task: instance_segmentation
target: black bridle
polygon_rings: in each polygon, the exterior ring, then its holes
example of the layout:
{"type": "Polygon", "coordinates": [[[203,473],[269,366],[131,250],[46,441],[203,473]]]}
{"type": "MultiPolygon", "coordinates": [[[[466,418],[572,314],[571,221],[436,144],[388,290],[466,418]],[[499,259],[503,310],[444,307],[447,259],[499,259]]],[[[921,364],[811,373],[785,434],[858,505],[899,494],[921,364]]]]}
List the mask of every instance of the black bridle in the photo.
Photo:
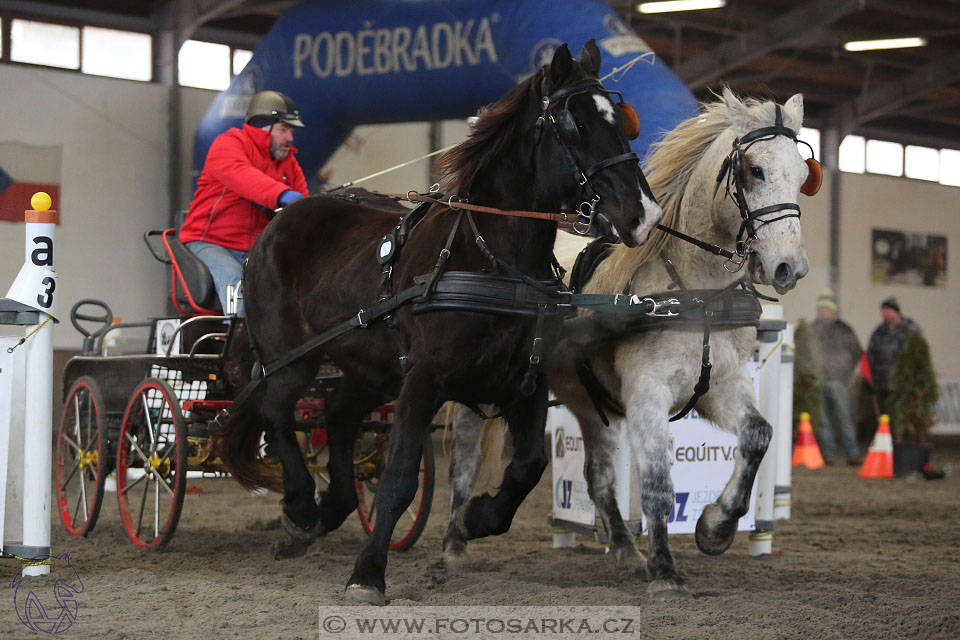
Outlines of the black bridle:
{"type": "Polygon", "coordinates": [[[585,78],[548,93],[545,79],[541,85],[541,113],[536,122],[536,145],[540,145],[544,124],[548,123],[553,133],[558,140],[568,162],[573,168],[579,183],[578,198],[581,202],[577,209],[579,220],[572,228],[577,234],[587,235],[593,226],[594,214],[601,197],[590,182],[593,177],[601,171],[622,162],[635,162],[641,186],[651,193],[639,165],[639,156],[634,152],[629,151],[625,141],[622,146],[624,152],[599,161],[586,169],[582,169],[571,149],[580,146],[580,133],[568,106],[571,97],[594,90],[608,95],[614,93],[622,104],[623,98],[619,92],[605,89],[597,78],[585,78]],[[553,113],[549,113],[551,105],[562,100],[562,107],[553,113]]]}
{"type": "Polygon", "coordinates": [[[739,259],[729,258],[723,267],[731,272],[739,271],[742,267],[751,245],[757,238],[757,230],[763,226],[781,220],[794,217],[799,218],[801,214],[799,204],[792,202],[778,203],[750,211],[745,196],[747,173],[746,151],[757,142],[771,140],[779,136],[787,137],[797,143],[805,144],[813,155],[813,150],[809,143],[798,139],[795,132],[783,124],[781,106],[775,103],[775,124],[771,126],[761,127],[733,140],[731,151],[724,160],[716,179],[717,189],[726,176],[726,193],[736,204],[741,216],[742,222],[736,238],[735,252],[739,259]],[[763,216],[780,211],[789,212],[771,219],[757,220],[763,216]]]}

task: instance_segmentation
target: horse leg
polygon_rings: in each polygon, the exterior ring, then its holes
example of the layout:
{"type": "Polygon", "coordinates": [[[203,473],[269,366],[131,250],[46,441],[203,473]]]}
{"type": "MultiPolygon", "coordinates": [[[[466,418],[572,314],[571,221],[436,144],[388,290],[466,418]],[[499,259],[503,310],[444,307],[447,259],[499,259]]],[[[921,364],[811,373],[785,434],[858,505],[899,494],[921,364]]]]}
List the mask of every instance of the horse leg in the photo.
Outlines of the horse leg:
{"type": "Polygon", "coordinates": [[[669,548],[667,527],[669,515],[674,505],[675,497],[670,471],[671,465],[669,424],[667,418],[671,402],[671,396],[662,385],[658,386],[655,380],[641,380],[639,376],[632,379],[633,388],[627,404],[626,428],[631,447],[636,457],[640,483],[642,509],[647,521],[649,544],[647,566],[651,580],[647,590],[651,597],[661,599],[688,595],[669,548]],[[658,396],[658,389],[664,392],[658,396]]]}
{"type": "Polygon", "coordinates": [[[593,413],[586,418],[578,416],[585,447],[585,460],[584,471],[590,497],[596,507],[610,539],[610,551],[622,571],[627,574],[647,577],[646,560],[634,543],[633,536],[627,527],[621,514],[616,496],[615,454],[618,442],[616,426],[604,426],[593,409],[593,413]]]}
{"type": "Polygon", "coordinates": [[[327,471],[330,480],[327,489],[322,493],[319,509],[320,532],[324,533],[336,530],[357,507],[358,501],[354,480],[354,446],[360,424],[364,417],[384,401],[380,394],[369,391],[367,387],[344,375],[338,386],[336,395],[326,406],[325,413],[328,441],[328,458],[327,471]]]}
{"type": "Polygon", "coordinates": [[[273,553],[275,560],[302,556],[322,531],[318,528],[319,510],[315,500],[315,483],[305,463],[296,434],[294,419],[294,407],[303,390],[315,374],[318,366],[315,362],[309,360],[293,364],[273,374],[263,382],[267,388],[259,409],[261,414],[272,430],[277,456],[281,463],[284,488],[284,497],[281,502],[281,523],[288,536],[274,544],[273,553]]]}
{"type": "Polygon", "coordinates": [[[453,430],[454,444],[449,467],[450,507],[448,526],[443,539],[442,550],[443,558],[447,564],[456,564],[467,558],[467,541],[459,532],[456,525],[456,517],[461,507],[469,498],[476,474],[481,451],[480,444],[484,428],[484,421],[463,404],[453,403],[451,410],[451,425],[453,430]]]}
{"type": "Polygon", "coordinates": [[[536,390],[533,395],[517,402],[505,412],[509,429],[514,439],[514,454],[504,473],[503,483],[496,495],[486,494],[472,498],[460,508],[455,524],[460,535],[466,540],[504,533],[509,530],[513,518],[522,501],[538,483],[548,462],[544,448],[544,434],[547,406],[547,387],[542,375],[538,381],[536,390]]]}
{"type": "Polygon", "coordinates": [[[417,491],[420,462],[425,439],[428,435],[432,419],[438,408],[437,395],[432,372],[424,367],[415,367],[408,372],[395,406],[394,423],[391,432],[389,461],[381,477],[380,486],[385,488],[377,492],[377,516],[373,531],[356,559],[354,569],[348,581],[345,594],[349,601],[378,605],[385,605],[385,572],[390,539],[397,521],[412,501],[417,491]]]}
{"type": "Polygon", "coordinates": [[[755,408],[753,383],[745,372],[732,381],[714,385],[710,392],[701,399],[697,407],[702,416],[712,421],[725,430],[738,435],[738,443],[733,473],[717,501],[705,507],[697,523],[695,537],[698,548],[707,555],[719,555],[726,551],[732,543],[737,530],[737,521],[749,510],[749,501],[757,471],[772,436],[772,427],[755,408]]]}

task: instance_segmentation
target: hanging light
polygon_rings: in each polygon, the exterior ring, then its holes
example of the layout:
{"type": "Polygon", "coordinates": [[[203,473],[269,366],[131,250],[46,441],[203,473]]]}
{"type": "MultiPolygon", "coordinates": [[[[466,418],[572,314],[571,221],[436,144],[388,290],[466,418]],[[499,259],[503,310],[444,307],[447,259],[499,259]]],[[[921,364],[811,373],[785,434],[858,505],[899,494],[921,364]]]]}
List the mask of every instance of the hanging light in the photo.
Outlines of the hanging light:
{"type": "Polygon", "coordinates": [[[716,9],[726,6],[726,0],[665,0],[661,1],[644,2],[637,5],[637,11],[646,14],[672,12],[693,10],[716,9]]]}
{"type": "Polygon", "coordinates": [[[905,37],[903,38],[881,39],[874,40],[854,41],[847,42],[843,45],[845,50],[854,52],[859,51],[906,48],[926,46],[927,40],[921,37],[905,37]]]}

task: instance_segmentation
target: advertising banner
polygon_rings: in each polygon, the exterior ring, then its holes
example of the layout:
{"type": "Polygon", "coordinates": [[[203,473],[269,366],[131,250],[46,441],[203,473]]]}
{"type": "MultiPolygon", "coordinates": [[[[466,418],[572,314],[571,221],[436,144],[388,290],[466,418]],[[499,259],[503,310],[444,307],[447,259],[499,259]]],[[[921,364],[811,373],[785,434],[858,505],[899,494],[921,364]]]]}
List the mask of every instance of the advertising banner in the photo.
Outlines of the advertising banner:
{"type": "MultiPolygon", "coordinates": [[[[722,430],[693,411],[685,417],[670,424],[672,466],[671,473],[675,495],[675,503],[668,520],[668,533],[673,534],[694,533],[697,520],[706,505],[716,501],[732,474],[737,446],[737,436],[722,430]]],[[[595,522],[595,508],[589,497],[584,472],[585,455],[582,435],[575,417],[567,408],[560,406],[549,409],[547,427],[553,437],[552,456],[553,515],[554,519],[592,526],[595,522]]],[[[617,498],[623,518],[630,522],[643,522],[643,533],[647,531],[642,512],[639,477],[625,434],[621,431],[616,460],[617,472],[617,498]]],[[[755,486],[748,511],[739,521],[738,531],[753,530],[755,522],[755,486]]],[[[750,361],[748,368],[753,378],[756,392],[758,364],[750,361]]],[[[614,421],[609,428],[620,428],[614,421]]]]}
{"type": "MultiPolygon", "coordinates": [[[[488,0],[481,2],[462,0],[427,1],[393,0],[327,0],[298,3],[282,15],[259,45],[249,63],[225,91],[216,98],[197,129],[194,147],[194,173],[198,175],[212,140],[228,128],[241,126],[251,95],[262,90],[280,91],[296,101],[306,127],[297,131],[298,158],[308,178],[318,170],[357,125],[464,118],[475,114],[478,108],[496,100],[551,59],[558,46],[567,42],[574,57],[589,39],[595,39],[602,54],[601,76],[651,50],[603,0],[488,0]]],[[[631,70],[605,81],[606,88],[619,90],[636,108],[641,125],[640,137],[630,145],[642,157],[653,140],[683,120],[696,114],[697,105],[688,88],[660,61],[650,56],[649,61],[636,63],[631,70]]]]}

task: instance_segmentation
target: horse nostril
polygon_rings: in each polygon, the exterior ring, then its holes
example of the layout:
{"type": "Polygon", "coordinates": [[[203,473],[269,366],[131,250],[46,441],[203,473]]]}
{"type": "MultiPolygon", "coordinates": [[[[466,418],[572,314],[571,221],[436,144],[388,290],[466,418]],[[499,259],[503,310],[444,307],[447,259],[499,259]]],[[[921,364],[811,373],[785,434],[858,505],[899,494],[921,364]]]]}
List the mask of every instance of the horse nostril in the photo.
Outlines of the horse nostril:
{"type": "Polygon", "coordinates": [[[789,282],[792,276],[792,269],[788,263],[782,262],[775,268],[774,281],[778,283],[784,284],[789,282]]]}

